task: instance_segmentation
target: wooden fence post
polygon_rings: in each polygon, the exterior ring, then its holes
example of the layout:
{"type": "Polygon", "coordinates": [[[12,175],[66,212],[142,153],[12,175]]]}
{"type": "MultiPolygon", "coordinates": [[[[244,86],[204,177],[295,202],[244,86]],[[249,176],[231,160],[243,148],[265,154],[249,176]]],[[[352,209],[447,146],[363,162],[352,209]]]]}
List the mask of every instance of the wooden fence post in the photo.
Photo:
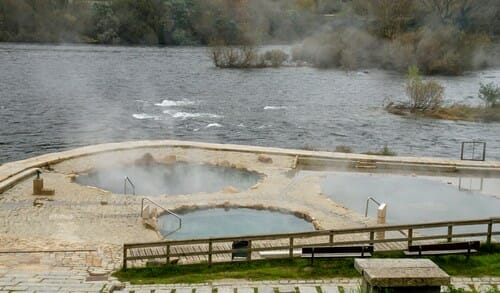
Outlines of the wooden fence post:
{"type": "Polygon", "coordinates": [[[292,259],[293,259],[294,242],[294,238],[292,237],[291,237],[289,239],[289,258],[292,259]]]}
{"type": "Polygon", "coordinates": [[[334,241],[334,235],[333,231],[330,231],[329,240],[330,245],[333,245],[334,241]]]}
{"type": "Polygon", "coordinates": [[[249,261],[250,262],[252,258],[251,256],[252,252],[252,240],[248,240],[247,256],[247,261],[249,261]]]}
{"type": "Polygon", "coordinates": [[[453,225],[448,225],[448,231],[447,238],[447,242],[452,242],[452,241],[453,225]]]}
{"type": "Polygon", "coordinates": [[[212,241],[213,240],[209,239],[208,248],[208,264],[210,268],[212,265],[212,254],[213,250],[212,245],[212,241]]]}
{"type": "Polygon", "coordinates": [[[413,233],[413,228],[409,228],[408,231],[408,247],[412,245],[413,233]]]}
{"type": "Polygon", "coordinates": [[[493,223],[493,219],[492,218],[488,224],[487,229],[487,237],[486,242],[488,245],[491,244],[492,234],[493,223]]]}
{"type": "Polygon", "coordinates": [[[123,247],[123,269],[124,271],[127,270],[127,249],[125,245],[123,247]]]}
{"type": "Polygon", "coordinates": [[[167,264],[170,264],[170,245],[167,244],[166,249],[166,260],[167,264]]]}
{"type": "MultiPolygon", "coordinates": [[[[374,231],[370,231],[370,240],[373,241],[374,239],[374,235],[375,235],[374,231]]],[[[374,243],[372,242],[370,242],[370,245],[374,245],[374,243]]]]}

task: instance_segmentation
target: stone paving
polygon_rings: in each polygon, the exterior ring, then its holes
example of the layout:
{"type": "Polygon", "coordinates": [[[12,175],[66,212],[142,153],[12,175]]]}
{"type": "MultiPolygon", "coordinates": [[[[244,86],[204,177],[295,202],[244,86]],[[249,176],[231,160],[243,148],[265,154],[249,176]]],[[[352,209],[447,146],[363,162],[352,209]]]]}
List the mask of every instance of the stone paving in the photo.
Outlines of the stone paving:
{"type": "MultiPolygon", "coordinates": [[[[334,165],[349,165],[357,160],[366,159],[375,160],[379,163],[426,167],[438,169],[445,165],[451,168],[498,171],[500,167],[500,162],[470,162],[429,158],[378,157],[363,155],[316,152],[244,146],[171,141],[146,141],[92,146],[59,153],[49,154],[21,161],[7,163],[0,166],[0,293],[18,291],[35,292],[106,292],[119,288],[118,292],[221,293],[316,293],[357,292],[360,279],[339,279],[308,281],[301,280],[268,282],[221,281],[203,284],[183,284],[152,286],[140,286],[120,283],[111,277],[95,275],[97,271],[106,272],[119,268],[121,261],[121,244],[126,243],[162,240],[161,236],[155,231],[145,228],[139,218],[141,198],[130,195],[119,195],[95,188],[77,184],[72,181],[76,173],[85,172],[103,162],[116,160],[115,155],[122,159],[139,158],[146,152],[151,153],[158,160],[173,156],[182,161],[189,161],[250,170],[265,174],[262,180],[252,188],[235,193],[218,192],[210,194],[194,194],[187,196],[165,196],[155,199],[163,206],[173,209],[180,207],[193,207],[194,202],[203,207],[229,203],[243,207],[256,206],[284,210],[308,216],[316,228],[331,229],[364,226],[374,222],[332,201],[321,193],[319,176],[295,178],[289,176],[288,171],[295,168],[299,158],[325,160],[334,165]],[[34,168],[44,167],[44,176],[48,188],[56,188],[56,195],[48,197],[33,197],[31,179],[34,168]],[[272,163],[265,163],[258,159],[261,153],[272,159],[272,163]]],[[[452,283],[458,288],[483,292],[500,289],[500,278],[453,278],[452,283]]]]}
{"type": "MultiPolygon", "coordinates": [[[[255,281],[223,280],[200,284],[176,284],[154,285],[134,285],[119,282],[113,277],[108,277],[104,280],[98,277],[93,279],[86,271],[79,268],[55,268],[44,271],[39,271],[31,269],[25,270],[10,270],[0,269],[0,292],[101,292],[158,293],[162,292],[175,293],[304,293],[326,293],[349,292],[359,292],[361,278],[339,278],[320,280],[291,280],[269,281],[255,281]]],[[[467,292],[500,292],[500,277],[466,278],[453,277],[452,282],[455,288],[463,289],[467,292]]],[[[446,292],[447,288],[443,287],[441,292],[446,292]]]]}
{"type": "MultiPolygon", "coordinates": [[[[361,278],[334,278],[336,279],[316,280],[292,280],[270,281],[248,282],[243,281],[239,282],[228,282],[222,281],[197,285],[187,284],[161,285],[132,285],[125,283],[125,288],[114,292],[133,292],[137,293],[141,292],[148,293],[166,292],[173,293],[172,289],[177,293],[203,293],[216,291],[218,293],[320,293],[359,292],[361,282],[361,278]]],[[[452,283],[455,288],[461,288],[468,292],[498,292],[500,289],[500,278],[484,277],[486,278],[452,278],[452,283]]],[[[446,292],[447,287],[443,287],[441,292],[446,292]]]]}

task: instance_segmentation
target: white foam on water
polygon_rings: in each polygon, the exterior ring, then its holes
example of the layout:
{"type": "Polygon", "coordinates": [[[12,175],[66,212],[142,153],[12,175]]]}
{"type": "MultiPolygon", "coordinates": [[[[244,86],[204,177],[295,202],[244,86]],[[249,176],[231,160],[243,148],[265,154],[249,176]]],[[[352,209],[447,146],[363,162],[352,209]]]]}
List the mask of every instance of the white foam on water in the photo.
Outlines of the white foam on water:
{"type": "Polygon", "coordinates": [[[264,110],[278,110],[285,109],[288,107],[284,106],[266,106],[265,105],[264,110]]]}
{"type": "Polygon", "coordinates": [[[215,127],[219,128],[223,126],[222,125],[218,123],[211,123],[206,126],[204,127],[206,128],[210,128],[215,127]]]}
{"type": "Polygon", "coordinates": [[[247,127],[242,123],[241,123],[236,126],[241,127],[243,128],[244,127],[247,127]]]}
{"type": "Polygon", "coordinates": [[[174,118],[186,119],[191,118],[197,118],[201,117],[208,118],[221,118],[221,116],[219,115],[214,114],[210,113],[195,113],[183,112],[179,112],[171,110],[166,110],[162,112],[166,114],[167,114],[174,118]]]}
{"type": "Polygon", "coordinates": [[[135,119],[144,120],[148,119],[153,120],[160,120],[160,117],[156,115],[153,115],[145,113],[137,113],[139,114],[134,114],[132,115],[135,119]]]}
{"type": "Polygon", "coordinates": [[[177,101],[164,99],[161,103],[155,103],[156,106],[165,107],[170,107],[181,106],[192,105],[195,103],[192,101],[187,100],[183,100],[177,101]]]}

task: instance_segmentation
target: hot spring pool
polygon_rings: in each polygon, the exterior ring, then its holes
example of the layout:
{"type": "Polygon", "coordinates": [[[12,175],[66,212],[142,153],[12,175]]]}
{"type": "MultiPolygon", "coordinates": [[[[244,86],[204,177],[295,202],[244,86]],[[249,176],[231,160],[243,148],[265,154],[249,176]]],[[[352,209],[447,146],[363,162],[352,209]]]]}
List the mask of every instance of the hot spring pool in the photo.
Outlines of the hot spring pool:
{"type": "Polygon", "coordinates": [[[170,234],[177,224],[175,219],[168,215],[161,216],[158,221],[160,229],[160,233],[170,239],[190,239],[216,237],[235,236],[253,234],[284,233],[293,232],[314,231],[313,224],[292,214],[244,208],[225,209],[221,208],[213,208],[193,211],[180,215],[182,219],[182,228],[174,233],[170,234]]]}
{"type": "MultiPolygon", "coordinates": [[[[257,183],[260,178],[258,173],[239,169],[191,163],[177,162],[174,164],[162,164],[158,163],[119,165],[110,167],[97,169],[87,174],[81,175],[76,178],[75,182],[84,185],[93,186],[119,194],[124,193],[125,177],[129,177],[135,186],[135,193],[139,195],[164,195],[189,194],[203,192],[209,193],[223,190],[225,187],[232,186],[240,190],[248,189],[253,185],[257,183]]],[[[127,183],[128,194],[132,193],[131,186],[127,183]]]]}
{"type": "MultiPolygon", "coordinates": [[[[387,223],[392,224],[455,220],[486,218],[500,216],[500,178],[470,178],[419,176],[409,176],[392,174],[335,172],[328,172],[322,180],[321,185],[322,192],[334,201],[348,208],[364,215],[367,198],[370,196],[379,201],[387,204],[387,223]]],[[[369,216],[376,217],[376,205],[370,202],[368,212],[369,216]]]]}

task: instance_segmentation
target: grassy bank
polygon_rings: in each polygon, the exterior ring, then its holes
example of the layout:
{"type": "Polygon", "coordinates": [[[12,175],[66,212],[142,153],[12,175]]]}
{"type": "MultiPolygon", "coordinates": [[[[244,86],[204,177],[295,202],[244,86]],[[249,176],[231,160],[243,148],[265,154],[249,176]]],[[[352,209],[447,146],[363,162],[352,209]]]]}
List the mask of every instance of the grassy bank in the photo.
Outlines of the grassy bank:
{"type": "MultiPolygon", "coordinates": [[[[301,259],[283,260],[266,260],[258,261],[214,264],[210,269],[206,263],[189,265],[172,265],[130,269],[113,273],[122,281],[128,281],[134,284],[186,283],[200,283],[223,279],[240,279],[256,281],[263,280],[298,279],[306,280],[311,279],[323,279],[339,277],[360,277],[359,273],[354,268],[354,259],[319,259],[314,261],[314,266],[310,266],[309,260],[301,259]]],[[[482,247],[480,254],[472,256],[467,260],[465,256],[459,255],[432,257],[431,259],[451,276],[467,276],[471,277],[488,276],[500,276],[500,247],[482,247]]],[[[395,258],[404,257],[403,253],[392,253],[390,254],[378,254],[374,257],[385,258],[395,258]]]]}
{"type": "Polygon", "coordinates": [[[403,105],[390,104],[386,108],[387,111],[396,115],[412,117],[424,117],[436,119],[451,120],[473,121],[490,122],[500,122],[500,107],[491,108],[477,107],[462,105],[454,105],[447,107],[440,107],[436,109],[424,111],[411,111],[407,106],[403,105]]]}
{"type": "Polygon", "coordinates": [[[201,264],[185,265],[169,265],[157,267],[136,268],[125,271],[119,271],[113,274],[122,281],[129,281],[135,284],[176,283],[199,283],[222,279],[242,279],[255,281],[264,280],[297,279],[317,279],[337,277],[358,277],[359,275],[354,268],[354,263],[353,259],[341,259],[327,260],[323,259],[315,260],[313,267],[309,266],[309,261],[304,259],[277,259],[273,260],[265,260],[249,262],[242,262],[214,264],[210,269],[206,263],[201,264]]]}

